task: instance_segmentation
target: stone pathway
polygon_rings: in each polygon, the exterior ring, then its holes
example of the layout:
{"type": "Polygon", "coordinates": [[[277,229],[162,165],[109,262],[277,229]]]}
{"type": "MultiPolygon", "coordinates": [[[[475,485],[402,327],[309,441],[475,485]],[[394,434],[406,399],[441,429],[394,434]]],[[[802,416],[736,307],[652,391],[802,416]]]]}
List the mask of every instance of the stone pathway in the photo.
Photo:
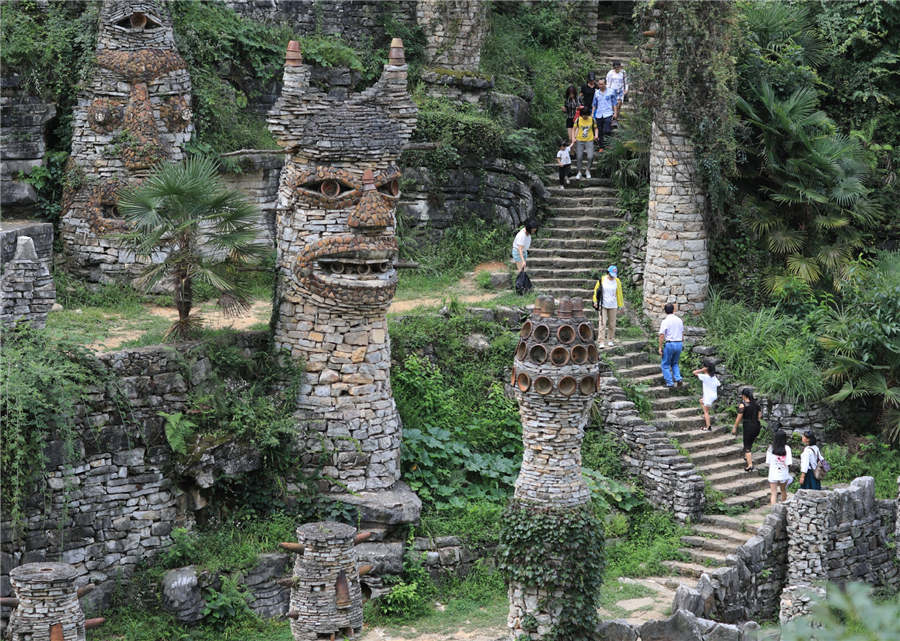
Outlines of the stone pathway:
{"type": "MultiPolygon", "coordinates": [[[[700,523],[694,524],[692,534],[682,537],[684,561],[668,561],[664,564],[676,574],[697,578],[704,572],[727,565],[727,556],[754,534],[768,512],[768,483],[758,472],[745,474],[740,441],[731,435],[731,425],[720,412],[713,416],[712,432],[705,431],[703,416],[698,401],[700,393],[687,385],[678,390],[665,387],[661,374],[658,356],[647,351],[649,345],[631,342],[622,345],[610,359],[618,377],[642,388],[644,393],[651,401],[654,425],[665,430],[690,459],[704,479],[722,496],[722,505],[731,515],[706,514],[700,523]]],[[[754,453],[754,461],[757,465],[765,458],[761,450],[754,453]]],[[[690,376],[689,372],[683,370],[683,375],[690,376]]]]}

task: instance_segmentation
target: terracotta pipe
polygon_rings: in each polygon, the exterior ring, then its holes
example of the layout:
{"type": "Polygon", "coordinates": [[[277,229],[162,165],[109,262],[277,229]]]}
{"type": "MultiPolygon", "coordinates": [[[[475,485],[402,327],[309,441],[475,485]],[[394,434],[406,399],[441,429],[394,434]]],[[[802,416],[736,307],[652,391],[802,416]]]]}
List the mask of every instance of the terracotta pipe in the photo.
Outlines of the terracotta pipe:
{"type": "Polygon", "coordinates": [[[557,346],[550,352],[550,359],[552,364],[559,367],[566,365],[568,363],[570,356],[569,351],[565,347],[557,346]]]}
{"type": "Polygon", "coordinates": [[[369,539],[374,533],[367,531],[363,531],[358,533],[357,533],[354,539],[354,544],[358,544],[363,542],[369,539]]]}
{"type": "Polygon", "coordinates": [[[561,325],[557,330],[557,337],[560,342],[565,344],[569,344],[575,340],[576,333],[574,328],[570,325],[561,325]]]}
{"type": "Polygon", "coordinates": [[[524,339],[528,338],[531,333],[533,328],[533,324],[529,321],[525,321],[520,330],[520,337],[524,339]]]}
{"type": "Polygon", "coordinates": [[[349,591],[349,585],[345,571],[341,570],[338,575],[335,586],[335,590],[336,608],[346,608],[351,605],[351,601],[349,591]]]}
{"type": "Polygon", "coordinates": [[[281,542],[278,546],[289,552],[297,554],[302,554],[304,550],[304,545],[302,544],[290,542],[281,542]]]}
{"type": "Polygon", "coordinates": [[[50,625],[49,632],[49,641],[64,641],[64,635],[62,623],[55,623],[50,625]]]}
{"type": "Polygon", "coordinates": [[[574,364],[584,364],[588,359],[588,351],[586,347],[582,345],[574,345],[571,350],[571,359],[574,364]]]}
{"type": "Polygon", "coordinates": [[[516,381],[518,389],[522,392],[526,392],[530,389],[531,383],[530,377],[525,373],[520,373],[517,377],[517,381],[516,381]]]}
{"type": "Polygon", "coordinates": [[[102,625],[107,620],[103,617],[96,617],[98,618],[86,619],[84,624],[85,630],[97,628],[102,625]]]}
{"type": "Polygon", "coordinates": [[[553,387],[553,383],[549,378],[541,376],[536,379],[534,383],[534,388],[536,392],[542,395],[547,395],[552,391],[553,387]]]}
{"type": "Polygon", "coordinates": [[[535,341],[541,342],[545,342],[549,338],[550,334],[550,328],[546,325],[536,325],[533,330],[533,337],[535,341]]]}
{"type": "Polygon", "coordinates": [[[586,322],[584,323],[580,323],[578,327],[578,333],[581,339],[585,342],[591,342],[594,337],[592,324],[586,322]]]}
{"type": "Polygon", "coordinates": [[[547,357],[547,352],[546,347],[540,344],[532,345],[532,347],[529,354],[532,361],[538,364],[545,362],[547,357]]]}
{"type": "Polygon", "coordinates": [[[516,350],[515,356],[520,360],[524,360],[527,354],[527,345],[525,341],[521,341],[518,346],[516,350]]]}
{"type": "Polygon", "coordinates": [[[373,571],[375,566],[370,564],[368,564],[360,567],[358,572],[359,576],[363,576],[367,575],[373,571]]]}
{"type": "Polygon", "coordinates": [[[286,53],[285,62],[285,66],[298,66],[302,65],[302,55],[299,42],[293,40],[288,43],[286,53]]]}
{"type": "Polygon", "coordinates": [[[19,599],[15,597],[0,597],[0,606],[5,607],[16,608],[19,603],[19,599]]]}
{"type": "Polygon", "coordinates": [[[579,390],[581,394],[588,396],[592,394],[596,389],[597,385],[594,377],[589,376],[583,378],[579,384],[579,390]]]}

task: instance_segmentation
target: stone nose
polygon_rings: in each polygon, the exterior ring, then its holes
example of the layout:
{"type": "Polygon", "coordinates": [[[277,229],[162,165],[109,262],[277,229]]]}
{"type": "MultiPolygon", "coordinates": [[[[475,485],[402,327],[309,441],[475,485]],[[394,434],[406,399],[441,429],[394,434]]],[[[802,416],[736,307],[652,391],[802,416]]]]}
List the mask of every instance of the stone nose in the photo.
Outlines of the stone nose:
{"type": "Polygon", "coordinates": [[[121,154],[124,164],[130,169],[139,169],[148,168],[161,160],[163,156],[163,152],[159,137],[157,125],[153,117],[153,109],[150,102],[148,89],[146,83],[136,83],[132,87],[124,115],[123,126],[124,135],[121,144],[121,154]]]}
{"type": "Polygon", "coordinates": [[[351,212],[348,219],[348,226],[364,232],[371,231],[378,232],[393,224],[393,204],[389,202],[378,192],[374,182],[372,170],[366,170],[363,175],[363,181],[362,196],[356,206],[351,212]]]}

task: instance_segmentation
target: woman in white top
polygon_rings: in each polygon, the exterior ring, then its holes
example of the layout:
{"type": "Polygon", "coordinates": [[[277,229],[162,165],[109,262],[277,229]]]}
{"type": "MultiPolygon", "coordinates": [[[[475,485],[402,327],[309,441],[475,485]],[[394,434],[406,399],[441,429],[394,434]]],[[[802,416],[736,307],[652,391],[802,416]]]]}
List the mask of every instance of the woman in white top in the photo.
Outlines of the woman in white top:
{"type": "Polygon", "coordinates": [[[531,236],[536,232],[538,227],[537,222],[534,218],[529,218],[526,222],[524,227],[519,231],[515,237],[512,249],[512,259],[516,264],[518,273],[524,271],[527,265],[527,253],[532,240],[531,236]]]}
{"type": "Polygon", "coordinates": [[[697,376],[701,382],[703,387],[703,391],[702,396],[699,400],[704,413],[705,429],[708,431],[712,431],[710,413],[710,408],[717,399],[717,388],[721,385],[716,376],[715,363],[711,360],[707,360],[702,368],[693,371],[693,374],[697,376]]]}
{"type": "Polygon", "coordinates": [[[815,435],[810,429],[802,435],[802,441],[805,446],[801,454],[800,461],[800,489],[806,489],[821,490],[821,484],[814,474],[816,468],[823,457],[817,446],[817,440],[815,435]]]}
{"type": "Polygon", "coordinates": [[[791,480],[789,468],[793,461],[790,447],[787,444],[787,434],[780,430],[774,434],[773,442],[769,447],[766,454],[766,463],[768,467],[768,479],[770,487],[770,505],[775,505],[780,490],[782,503],[787,499],[787,486],[791,480]]]}
{"type": "Polygon", "coordinates": [[[616,94],[616,102],[613,116],[614,120],[618,120],[621,106],[628,91],[628,84],[626,74],[620,61],[614,61],[612,69],[606,74],[606,82],[607,88],[616,94]]]}

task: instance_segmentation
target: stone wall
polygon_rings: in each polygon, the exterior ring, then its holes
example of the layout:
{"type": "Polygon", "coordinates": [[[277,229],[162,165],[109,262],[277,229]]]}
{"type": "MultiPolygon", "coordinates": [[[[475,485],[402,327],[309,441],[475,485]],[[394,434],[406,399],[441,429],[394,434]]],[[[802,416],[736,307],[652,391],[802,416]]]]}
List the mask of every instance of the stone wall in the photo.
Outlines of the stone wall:
{"type": "Polygon", "coordinates": [[[659,112],[653,124],[650,157],[650,196],[648,206],[648,232],[644,273],[643,310],[657,326],[664,315],[663,307],[669,302],[677,303],[678,309],[686,314],[698,314],[704,309],[709,281],[708,267],[707,238],[703,216],[706,205],[704,195],[701,191],[694,153],[694,148],[683,127],[671,113],[659,112]]]}
{"type": "MultiPolygon", "coordinates": [[[[99,384],[87,394],[85,405],[75,409],[78,419],[71,445],[60,436],[48,441],[45,448],[47,483],[25,503],[23,530],[18,537],[11,521],[0,522],[0,546],[3,572],[0,576],[0,597],[9,595],[8,569],[22,564],[59,558],[77,568],[77,584],[94,583],[99,587],[86,599],[101,603],[114,587],[116,576],[128,576],[139,563],[170,546],[172,528],[193,524],[193,509],[203,506],[202,496],[193,488],[186,493],[173,479],[180,478],[171,472],[176,461],[166,439],[160,411],[174,412],[183,409],[191,388],[207,380],[211,370],[209,359],[189,356],[196,345],[188,344],[177,347],[157,346],[111,352],[98,356],[98,365],[116,385],[99,384]],[[64,455],[69,446],[75,451],[75,462],[69,466],[64,455]]],[[[236,335],[237,344],[248,351],[262,349],[267,339],[265,331],[236,335]]],[[[214,475],[229,473],[233,456],[205,470],[214,475]]],[[[184,473],[201,475],[201,468],[184,473]]]]}
{"type": "Polygon", "coordinates": [[[353,45],[360,45],[372,40],[395,35],[383,33],[385,19],[391,17],[411,25],[416,19],[416,0],[393,0],[389,2],[382,0],[225,0],[226,4],[243,16],[266,22],[287,23],[298,35],[309,35],[319,33],[330,35],[338,35],[353,45]]]}
{"type": "Polygon", "coordinates": [[[448,171],[446,179],[438,183],[426,167],[408,167],[404,169],[404,178],[415,184],[405,191],[398,205],[398,216],[402,217],[408,235],[437,237],[446,229],[469,220],[474,216],[495,224],[499,223],[513,229],[521,227],[528,218],[535,215],[540,202],[549,196],[546,188],[538,177],[527,170],[523,165],[502,159],[485,161],[481,166],[465,166],[448,171]]]}
{"type": "Polygon", "coordinates": [[[419,0],[416,9],[416,19],[426,35],[425,58],[428,66],[464,71],[476,71],[479,65],[481,49],[489,27],[487,16],[489,3],[482,0],[419,0]]]}
{"type": "Polygon", "coordinates": [[[826,491],[799,490],[788,504],[787,518],[789,533],[787,588],[782,596],[780,618],[782,622],[807,612],[814,595],[823,595],[825,582],[839,584],[854,581],[896,589],[900,582],[900,576],[890,544],[897,519],[897,501],[875,501],[874,478],[861,477],[854,480],[849,487],[826,491]]]}
{"type": "Polygon", "coordinates": [[[227,186],[241,190],[258,208],[260,216],[260,226],[259,239],[265,241],[270,247],[274,247],[275,221],[280,173],[284,163],[284,154],[251,154],[239,157],[240,172],[223,172],[222,177],[227,186]]]}
{"type": "Polygon", "coordinates": [[[680,454],[664,430],[646,422],[640,417],[633,403],[627,400],[624,392],[611,372],[601,372],[596,403],[603,420],[603,429],[615,435],[627,447],[623,461],[628,473],[639,479],[648,501],[656,508],[671,512],[679,521],[696,520],[702,515],[705,503],[704,482],[688,458],[680,454]]]}
{"type": "Polygon", "coordinates": [[[45,126],[56,114],[55,106],[25,93],[20,76],[12,74],[0,77],[0,108],[3,114],[0,130],[0,202],[2,202],[4,218],[34,215],[33,206],[37,199],[37,194],[32,186],[17,179],[19,172],[30,173],[32,169],[41,165],[46,151],[45,126]]]}
{"type": "Polygon", "coordinates": [[[2,264],[2,275],[0,275],[0,324],[13,325],[20,321],[29,323],[36,328],[43,328],[46,324],[47,315],[55,302],[56,292],[50,269],[49,260],[41,260],[36,253],[33,240],[29,236],[21,235],[17,237],[17,248],[12,260],[2,264]]]}
{"type": "Polygon", "coordinates": [[[605,641],[686,641],[758,641],[759,625],[752,621],[736,625],[729,624],[699,617],[686,610],[678,610],[668,619],[647,621],[639,625],[633,625],[624,620],[611,620],[600,623],[596,630],[596,638],[605,641]]]}

